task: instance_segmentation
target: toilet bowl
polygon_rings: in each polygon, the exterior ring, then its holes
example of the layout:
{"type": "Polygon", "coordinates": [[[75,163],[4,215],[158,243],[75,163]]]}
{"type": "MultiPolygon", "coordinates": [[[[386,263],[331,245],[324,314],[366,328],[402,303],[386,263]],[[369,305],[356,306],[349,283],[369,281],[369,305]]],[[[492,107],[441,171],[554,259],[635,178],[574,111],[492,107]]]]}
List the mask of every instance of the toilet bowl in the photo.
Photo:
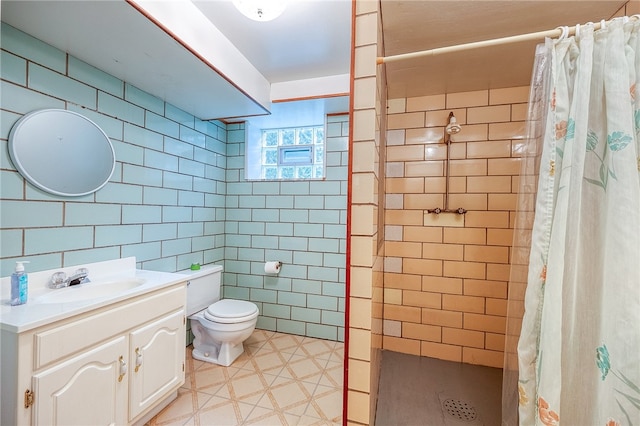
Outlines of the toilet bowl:
{"type": "Polygon", "coordinates": [[[254,303],[242,300],[228,299],[220,299],[220,287],[222,267],[218,265],[204,267],[197,271],[183,271],[179,272],[189,276],[187,288],[187,313],[194,336],[192,356],[196,359],[225,366],[231,365],[244,351],[243,343],[254,331],[259,313],[258,308],[254,303]]]}
{"type": "Polygon", "coordinates": [[[244,352],[243,342],[253,333],[257,322],[258,310],[257,306],[251,302],[229,299],[224,299],[212,304],[207,308],[190,317],[193,331],[195,337],[192,354],[194,358],[202,361],[214,363],[225,366],[231,365],[235,359],[244,352]]]}

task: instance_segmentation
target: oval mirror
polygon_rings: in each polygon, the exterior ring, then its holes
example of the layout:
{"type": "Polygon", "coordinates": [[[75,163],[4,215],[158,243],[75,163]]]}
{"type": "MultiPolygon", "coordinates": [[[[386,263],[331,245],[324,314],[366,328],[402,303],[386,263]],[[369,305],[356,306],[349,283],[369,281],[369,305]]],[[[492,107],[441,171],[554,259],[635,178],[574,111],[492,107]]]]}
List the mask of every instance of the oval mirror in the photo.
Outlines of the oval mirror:
{"type": "Polygon", "coordinates": [[[89,119],[75,112],[59,109],[45,109],[31,112],[20,118],[13,127],[10,133],[8,146],[10,158],[21,175],[36,187],[53,194],[64,196],[81,196],[95,192],[108,182],[115,168],[115,153],[111,142],[102,129],[89,119]]]}

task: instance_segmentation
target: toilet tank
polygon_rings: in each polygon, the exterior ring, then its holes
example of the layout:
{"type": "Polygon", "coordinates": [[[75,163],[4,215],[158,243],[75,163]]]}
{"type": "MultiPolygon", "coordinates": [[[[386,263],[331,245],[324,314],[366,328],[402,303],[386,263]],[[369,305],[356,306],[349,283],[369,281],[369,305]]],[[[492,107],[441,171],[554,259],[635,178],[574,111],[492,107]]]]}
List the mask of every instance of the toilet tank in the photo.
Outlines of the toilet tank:
{"type": "Polygon", "coordinates": [[[188,316],[204,309],[221,298],[221,277],[223,268],[219,265],[205,265],[199,270],[185,270],[176,272],[186,276],[188,281],[187,290],[187,300],[186,313],[188,316]]]}

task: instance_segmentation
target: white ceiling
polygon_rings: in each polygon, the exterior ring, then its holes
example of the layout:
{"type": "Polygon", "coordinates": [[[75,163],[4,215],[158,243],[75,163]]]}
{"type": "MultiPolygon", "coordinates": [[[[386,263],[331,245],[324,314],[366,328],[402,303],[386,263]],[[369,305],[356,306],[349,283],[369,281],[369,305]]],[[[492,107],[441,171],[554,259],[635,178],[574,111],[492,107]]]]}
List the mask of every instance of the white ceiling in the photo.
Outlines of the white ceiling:
{"type": "Polygon", "coordinates": [[[350,0],[291,0],[282,14],[271,22],[256,22],[242,15],[233,5],[231,1],[191,0],[204,14],[250,61],[271,83],[337,75],[350,73],[351,5],[350,0]]]}
{"type": "MultiPolygon", "coordinates": [[[[255,22],[241,15],[228,0],[142,0],[76,1],[54,0],[38,1],[2,0],[0,12],[3,21],[179,107],[203,119],[228,119],[264,114],[269,110],[273,87],[297,81],[349,74],[350,68],[351,34],[351,0],[292,0],[281,16],[270,22],[255,22]],[[165,17],[156,19],[145,16],[145,6],[165,13],[165,17]]],[[[572,1],[398,0],[381,0],[384,45],[387,56],[396,54],[551,29],[558,26],[609,19],[625,4],[625,0],[572,1]]],[[[389,98],[408,97],[529,84],[535,41],[386,64],[389,98]]],[[[339,106],[332,102],[331,107],[347,111],[345,101],[339,106]]],[[[306,86],[315,85],[315,79],[306,86]]]]}
{"type": "MultiPolygon", "coordinates": [[[[385,56],[393,55],[554,29],[559,26],[569,26],[611,18],[625,4],[626,0],[580,1],[551,1],[547,0],[527,1],[451,0],[443,1],[427,0],[417,1],[381,0],[385,56]]],[[[544,40],[539,40],[445,54],[437,56],[386,63],[388,97],[392,99],[437,94],[529,85],[536,44],[544,40]]]]}

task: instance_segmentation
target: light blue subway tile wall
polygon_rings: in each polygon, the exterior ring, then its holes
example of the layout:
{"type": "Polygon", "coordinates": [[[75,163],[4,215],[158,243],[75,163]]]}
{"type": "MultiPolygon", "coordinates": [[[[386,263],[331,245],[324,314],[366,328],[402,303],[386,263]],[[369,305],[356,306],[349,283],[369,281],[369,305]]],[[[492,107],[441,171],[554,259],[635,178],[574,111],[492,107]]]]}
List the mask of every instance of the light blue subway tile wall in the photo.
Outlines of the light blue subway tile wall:
{"type": "Polygon", "coordinates": [[[93,228],[89,226],[82,226],[78,227],[67,227],[45,228],[26,229],[24,241],[24,256],[36,255],[44,253],[63,252],[75,249],[85,249],[93,247],[93,228]]]}
{"type": "Polygon", "coordinates": [[[203,223],[193,222],[189,223],[178,223],[178,238],[188,238],[202,236],[204,231],[203,223]]]}
{"type": "Polygon", "coordinates": [[[95,246],[99,247],[106,246],[122,245],[138,243],[142,242],[142,225],[114,225],[110,226],[95,226],[95,246]]]}
{"type": "Polygon", "coordinates": [[[28,80],[27,84],[29,88],[51,96],[55,98],[64,99],[72,103],[92,109],[96,109],[97,90],[90,86],[86,85],[68,77],[63,74],[53,71],[29,61],[28,68],[28,80]]]}
{"type": "Polygon", "coordinates": [[[191,238],[181,238],[183,239],[170,240],[166,240],[162,242],[162,256],[167,257],[176,255],[181,254],[187,254],[191,252],[191,238]]]}
{"type": "MultiPolygon", "coordinates": [[[[172,105],[168,104],[165,107],[165,116],[170,119],[184,126],[186,126],[192,129],[194,128],[196,119],[193,115],[186,112],[172,105]]],[[[207,133],[206,128],[204,131],[200,131],[200,133],[207,133]]]]}
{"type": "Polygon", "coordinates": [[[22,255],[21,250],[23,235],[23,231],[19,229],[15,229],[11,230],[0,230],[0,252],[3,256],[14,257],[22,255]]]}
{"type": "MultiPolygon", "coordinates": [[[[158,151],[163,151],[163,135],[158,133],[153,132],[144,128],[125,123],[124,128],[124,137],[123,141],[130,144],[152,149],[158,151]]],[[[165,153],[168,150],[164,149],[165,153]]]]}
{"type": "Polygon", "coordinates": [[[87,217],[93,218],[93,224],[98,225],[117,224],[121,222],[123,208],[135,207],[135,206],[99,203],[83,203],[65,202],[64,220],[65,226],[78,226],[86,224],[87,217]]]}
{"type": "Polygon", "coordinates": [[[193,126],[188,127],[186,126],[180,126],[179,131],[179,137],[181,141],[186,142],[196,147],[204,148],[206,145],[206,138],[204,134],[192,129],[193,126]]]}
{"type": "Polygon", "coordinates": [[[26,76],[24,70],[26,69],[27,63],[25,60],[16,56],[3,51],[0,51],[0,59],[2,78],[4,79],[23,86],[26,84],[26,76]]]}
{"type": "Polygon", "coordinates": [[[122,169],[122,182],[128,184],[133,184],[141,186],[155,186],[162,187],[163,175],[162,170],[128,164],[123,164],[122,169]]]}
{"type": "Polygon", "coordinates": [[[3,24],[0,27],[0,40],[2,40],[2,49],[11,52],[32,62],[40,64],[61,73],[65,71],[66,65],[67,55],[63,52],[9,25],[3,24]]]}
{"type": "Polygon", "coordinates": [[[276,324],[274,328],[284,333],[303,335],[307,334],[307,327],[305,326],[306,322],[301,321],[297,321],[285,319],[276,319],[275,324],[276,324]]]}
{"type": "Polygon", "coordinates": [[[339,334],[344,332],[344,327],[339,327],[331,325],[327,325],[310,323],[307,328],[307,333],[310,335],[329,340],[339,340],[343,341],[344,337],[339,334]]]}
{"type": "Polygon", "coordinates": [[[163,171],[162,176],[163,186],[169,188],[173,188],[179,190],[184,190],[191,191],[193,188],[193,177],[178,173],[174,173],[169,171],[163,171]]]}
{"type": "Polygon", "coordinates": [[[115,96],[99,91],[98,94],[98,111],[113,117],[117,117],[122,120],[140,126],[144,126],[144,121],[145,113],[144,109],[128,102],[124,101],[121,96],[115,96]]]}
{"type": "Polygon", "coordinates": [[[19,199],[22,197],[24,189],[24,181],[18,173],[13,171],[7,170],[0,170],[0,192],[4,199],[19,199]]]}
{"type": "Polygon", "coordinates": [[[113,179],[99,191],[95,195],[95,201],[107,203],[130,204],[138,204],[142,203],[143,197],[143,191],[145,188],[141,186],[118,183],[113,179]]]}
{"type": "Polygon", "coordinates": [[[180,143],[182,142],[178,139],[170,137],[164,137],[164,152],[169,153],[178,157],[186,158],[190,159],[194,159],[194,152],[196,147],[188,144],[180,143]]]}
{"type": "Polygon", "coordinates": [[[261,309],[257,327],[277,331],[335,340],[344,338],[346,216],[346,201],[348,154],[348,115],[327,117],[326,129],[327,179],[320,181],[282,181],[248,182],[243,179],[245,130],[243,123],[228,125],[227,130],[227,170],[225,271],[223,279],[225,296],[256,301],[261,309]],[[276,276],[264,274],[264,261],[277,260],[284,262],[280,274],[276,276]]]}
{"type": "MultiPolygon", "coordinates": [[[[130,144],[126,143],[116,140],[112,140],[112,144],[115,152],[116,158],[127,158],[130,163],[137,165],[143,165],[144,161],[144,150],[140,147],[130,144]]],[[[120,172],[115,176],[120,176],[121,174],[120,172]]]]}
{"type": "Polygon", "coordinates": [[[171,136],[169,137],[178,138],[179,134],[179,124],[160,115],[146,110],[145,126],[146,128],[161,134],[171,136]]]}
{"type": "Polygon", "coordinates": [[[193,159],[204,163],[208,165],[205,168],[205,177],[207,173],[214,172],[221,173],[220,179],[224,179],[224,175],[223,170],[209,165],[216,164],[217,160],[217,154],[211,151],[206,150],[198,147],[194,147],[194,154],[193,159]]]}
{"type": "MultiPolygon", "coordinates": [[[[163,115],[166,107],[162,100],[129,84],[125,83],[125,100],[139,106],[143,107],[144,109],[159,115],[163,115]]],[[[177,128],[177,122],[175,126],[177,128]]]]}
{"type": "Polygon", "coordinates": [[[75,265],[91,263],[103,261],[105,259],[111,259],[121,257],[120,248],[116,246],[100,248],[92,248],[81,250],[75,250],[64,253],[64,263],[68,265],[75,265]]]}
{"type": "Polygon", "coordinates": [[[121,224],[160,223],[162,219],[162,210],[161,206],[141,205],[124,205],[122,208],[122,215],[121,224]]]}
{"type": "Polygon", "coordinates": [[[178,158],[172,155],[162,152],[149,149],[145,149],[144,152],[144,158],[143,163],[145,167],[153,168],[163,170],[165,171],[178,172],[178,158]]]}
{"type": "MultiPolygon", "coordinates": [[[[12,126],[22,115],[0,109],[0,135],[8,135],[12,126]]],[[[7,149],[0,149],[0,169],[5,170],[13,169],[13,164],[11,163],[7,149]]],[[[2,81],[0,81],[0,105],[4,104],[5,98],[5,87],[11,86],[2,81]]],[[[7,148],[4,144],[1,148],[7,148]]],[[[0,73],[1,71],[1,65],[0,67],[0,73]]]]}
{"type": "Polygon", "coordinates": [[[177,238],[177,223],[162,223],[160,224],[151,224],[143,225],[143,241],[145,242],[158,241],[169,240],[177,238]]]}
{"type": "Polygon", "coordinates": [[[67,103],[67,109],[85,116],[98,125],[106,134],[109,138],[120,141],[123,140],[123,121],[115,117],[112,117],[101,112],[88,109],[71,103],[67,103]]]}
{"type": "Polygon", "coordinates": [[[0,217],[2,221],[2,229],[59,227],[63,226],[63,203],[59,202],[50,202],[7,200],[3,199],[0,205],[0,217]]]}
{"type": "Polygon", "coordinates": [[[82,81],[91,86],[95,87],[100,90],[99,94],[104,92],[109,93],[117,97],[122,98],[124,93],[124,84],[121,80],[90,65],[73,57],[68,57],[68,76],[77,80],[82,81]]]}
{"type": "Polygon", "coordinates": [[[179,173],[199,177],[204,177],[205,171],[204,164],[198,161],[194,161],[182,158],[179,158],[178,165],[178,169],[179,173]]]}
{"type": "Polygon", "coordinates": [[[15,259],[30,260],[29,271],[35,271],[136,255],[139,267],[168,271],[186,269],[193,263],[222,263],[224,254],[225,147],[227,130],[225,124],[219,121],[205,122],[162,100],[2,22],[1,27],[2,59],[0,126],[0,176],[2,180],[0,211],[0,276],[7,276],[13,271],[15,259]],[[67,198],[48,194],[25,182],[6,155],[9,131],[21,116],[31,111],[44,108],[65,108],[84,115],[103,129],[115,146],[117,164],[110,182],[96,193],[81,197],[67,198]]]}
{"type": "MultiPolygon", "coordinates": [[[[3,81],[0,84],[0,92],[2,108],[6,109],[7,114],[3,114],[3,120],[9,117],[9,112],[18,113],[20,116],[26,113],[37,109],[56,108],[65,108],[65,102],[29,89],[23,86],[3,81]]],[[[3,126],[3,137],[6,138],[9,132],[11,126],[16,121],[4,121],[3,126]],[[4,125],[9,125],[9,129],[5,128],[4,125]]]]}

